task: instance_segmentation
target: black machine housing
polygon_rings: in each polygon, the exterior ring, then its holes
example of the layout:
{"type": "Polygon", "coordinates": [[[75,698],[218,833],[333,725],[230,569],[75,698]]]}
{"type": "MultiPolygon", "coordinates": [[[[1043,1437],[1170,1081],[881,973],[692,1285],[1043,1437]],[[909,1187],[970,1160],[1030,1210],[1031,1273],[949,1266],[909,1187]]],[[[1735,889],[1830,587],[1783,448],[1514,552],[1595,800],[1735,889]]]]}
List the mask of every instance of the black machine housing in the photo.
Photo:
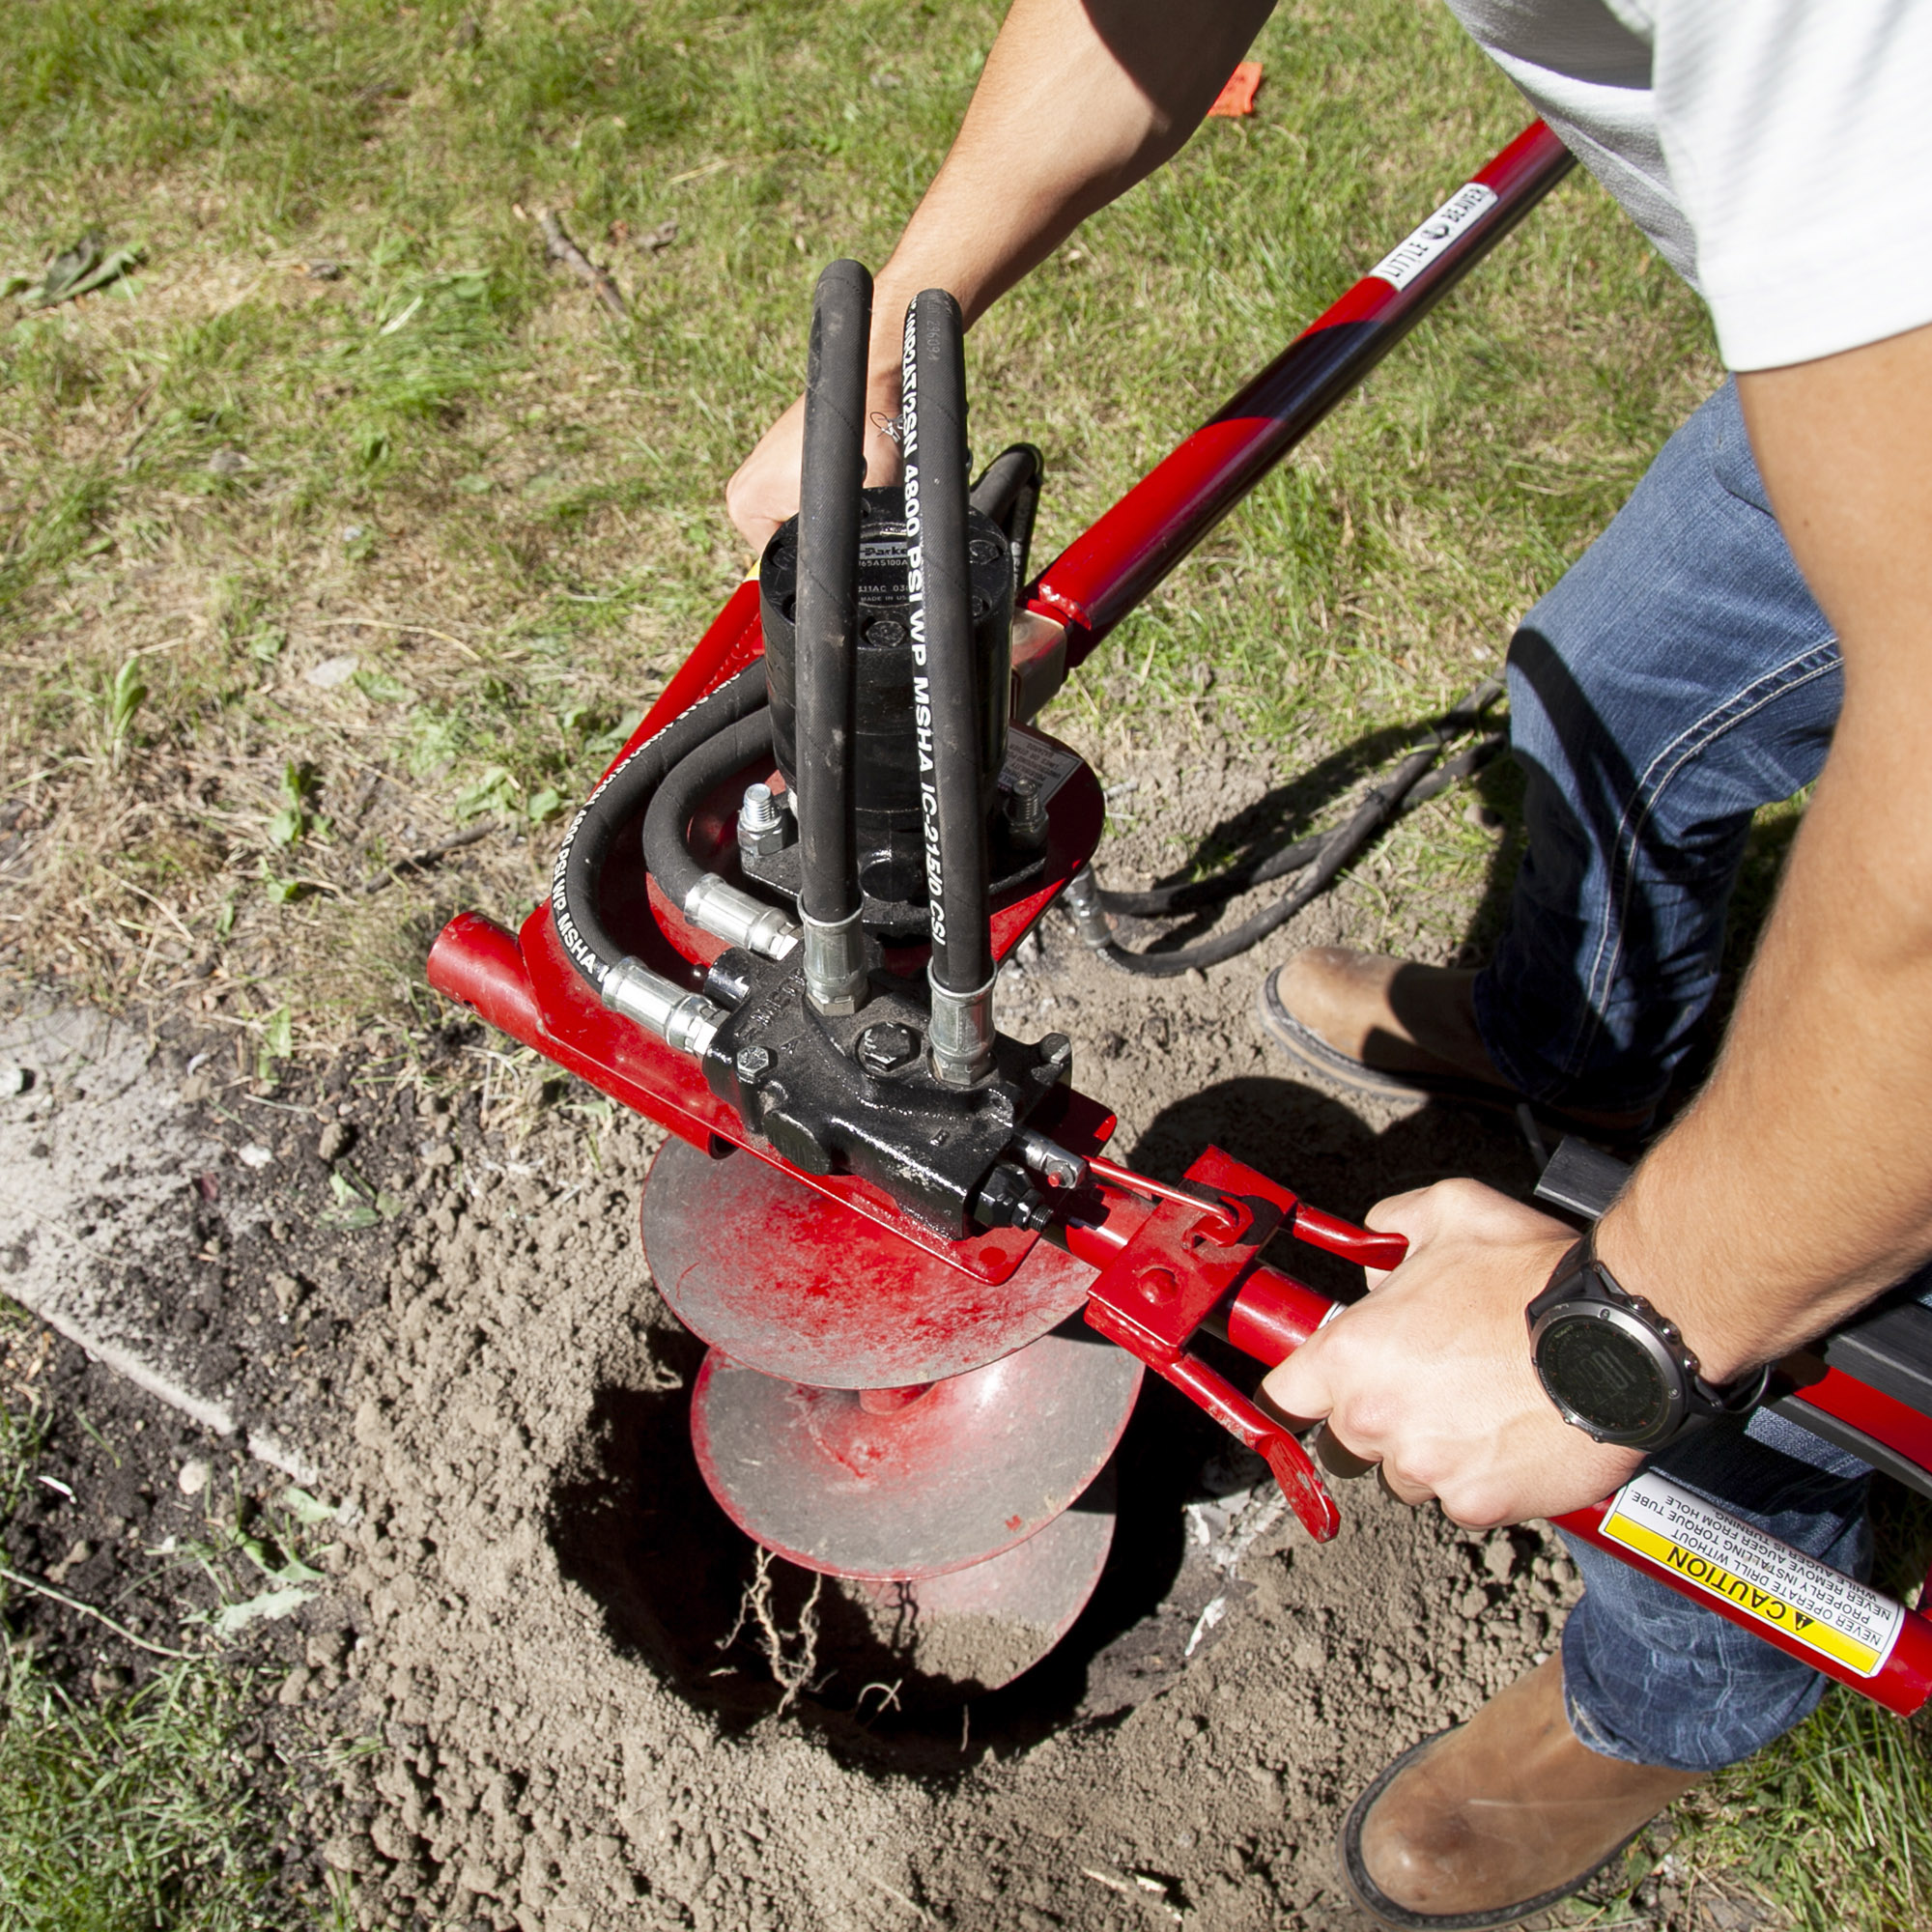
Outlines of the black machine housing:
{"type": "MultiPolygon", "coordinates": [[[[914,725],[909,539],[900,489],[867,488],[862,496],[859,558],[858,696],[852,758],[865,927],[889,939],[916,940],[928,930],[918,745],[914,725]]],[[[999,523],[976,508],[968,520],[981,807],[988,816],[992,893],[996,903],[1022,888],[1043,868],[1038,838],[1024,818],[1000,810],[1000,777],[1007,753],[1010,677],[1009,637],[1015,589],[1015,549],[999,523]]],[[[794,619],[798,562],[796,517],[776,531],[760,560],[760,600],[776,762],[788,787],[796,786],[797,673],[794,619]]],[[[798,846],[791,841],[772,852],[744,851],[740,856],[747,877],[795,898],[802,887],[798,846]]]]}
{"type": "Polygon", "coordinates": [[[1071,1071],[1071,1042],[1054,1033],[1030,1045],[998,1035],[993,1077],[970,1091],[945,1087],[931,1076],[924,1050],[928,1016],[924,983],[874,970],[867,1004],[850,1017],[822,1016],[808,1003],[798,968],[730,949],[710,969],[705,991],[730,1010],[702,1058],[707,1085],[792,1164],[811,1174],[856,1173],[888,1192],[907,1212],[947,1239],[965,1239],[978,1225],[1041,1226],[1045,1206],[1022,1164],[1005,1157],[1018,1131],[1071,1071]]]}

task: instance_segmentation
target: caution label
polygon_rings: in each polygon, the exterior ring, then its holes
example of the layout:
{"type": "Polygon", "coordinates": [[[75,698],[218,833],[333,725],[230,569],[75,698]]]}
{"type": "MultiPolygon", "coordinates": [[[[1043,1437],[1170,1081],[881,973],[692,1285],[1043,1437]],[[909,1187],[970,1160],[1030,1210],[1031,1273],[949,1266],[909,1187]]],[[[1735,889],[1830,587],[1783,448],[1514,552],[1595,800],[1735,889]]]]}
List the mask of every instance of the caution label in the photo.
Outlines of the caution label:
{"type": "Polygon", "coordinates": [[[1903,1624],[1903,1608],[1878,1592],[1720,1510],[1657,1475],[1645,1473],[1627,1485],[1612,1500],[1602,1525],[1605,1534],[1663,1567],[1706,1594],[1725,1600],[1747,1616],[1866,1677],[1875,1676],[1888,1658],[1903,1624]]]}
{"type": "Polygon", "coordinates": [[[1436,259],[1460,234],[1497,203],[1497,193],[1480,183],[1469,183],[1460,189],[1369,272],[1386,282],[1401,292],[1436,259]]]}

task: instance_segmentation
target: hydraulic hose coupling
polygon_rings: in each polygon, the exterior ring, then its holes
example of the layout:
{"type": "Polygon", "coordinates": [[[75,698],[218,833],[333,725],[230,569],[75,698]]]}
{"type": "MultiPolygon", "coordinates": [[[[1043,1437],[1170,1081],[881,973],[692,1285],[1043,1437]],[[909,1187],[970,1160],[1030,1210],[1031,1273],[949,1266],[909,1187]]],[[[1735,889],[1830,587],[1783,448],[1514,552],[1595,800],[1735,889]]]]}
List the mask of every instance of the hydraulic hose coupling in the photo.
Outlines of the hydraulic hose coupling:
{"type": "Polygon", "coordinates": [[[857,1013],[867,1001],[868,972],[860,911],[835,923],[820,923],[801,908],[804,952],[804,973],[807,994],[815,1011],[828,1016],[843,1016],[857,1013]]]}
{"type": "Polygon", "coordinates": [[[607,972],[600,990],[603,1004],[664,1039],[675,1050],[702,1057],[727,1013],[700,994],[680,986],[652,971],[634,956],[625,956],[607,972]]]}
{"type": "Polygon", "coordinates": [[[1110,921],[1102,904],[1100,888],[1091,865],[1083,865],[1067,883],[1063,900],[1083,944],[1094,951],[1104,951],[1113,944],[1114,936],[1110,921]]]}
{"type": "Polygon", "coordinates": [[[683,909],[685,918],[699,928],[770,959],[785,959],[799,946],[799,929],[782,913],[709,872],[700,877],[688,893],[683,909]]]}
{"type": "Polygon", "coordinates": [[[974,992],[962,994],[949,991],[932,979],[929,971],[930,997],[929,1054],[933,1075],[944,1085],[965,1089],[979,1085],[992,1070],[994,1037],[993,977],[974,992]]]}

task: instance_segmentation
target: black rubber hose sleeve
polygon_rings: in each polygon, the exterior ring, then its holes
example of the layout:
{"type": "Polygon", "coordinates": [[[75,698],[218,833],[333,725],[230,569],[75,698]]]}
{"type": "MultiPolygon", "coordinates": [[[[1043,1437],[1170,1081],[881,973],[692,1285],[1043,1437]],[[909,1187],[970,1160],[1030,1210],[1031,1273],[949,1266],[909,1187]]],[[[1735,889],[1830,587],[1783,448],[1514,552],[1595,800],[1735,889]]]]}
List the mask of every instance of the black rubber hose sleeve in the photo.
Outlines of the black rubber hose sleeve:
{"type": "Polygon", "coordinates": [[[967,521],[968,492],[963,322],[956,300],[944,290],[930,289],[916,297],[907,319],[907,519],[917,549],[913,608],[916,714],[922,684],[929,696],[931,779],[924,795],[928,882],[935,884],[931,973],[935,985],[961,996],[979,991],[992,977],[987,835],[981,797],[980,701],[977,686],[967,521]]]}
{"type": "Polygon", "coordinates": [[[557,935],[574,968],[600,994],[608,971],[625,954],[604,926],[598,903],[598,885],[618,828],[644,809],[661,779],[698,745],[766,703],[764,666],[759,661],[714,690],[632,752],[602,780],[568,826],[553,866],[551,902],[557,935]]]}
{"type": "Polygon", "coordinates": [[[841,259],[822,270],[815,288],[810,330],[802,455],[796,613],[798,820],[803,886],[800,908],[819,924],[838,924],[860,909],[853,761],[858,696],[858,554],[865,462],[866,388],[872,286],[868,272],[856,262],[841,259]]]}
{"type": "Polygon", "coordinates": [[[686,754],[660,782],[653,795],[643,823],[642,845],[647,871],[680,911],[706,870],[690,854],[686,831],[706,795],[750,762],[772,753],[773,725],[770,708],[761,708],[728,725],[686,754]]]}
{"type": "Polygon", "coordinates": [[[1260,942],[1318,897],[1390,820],[1422,799],[1417,794],[1432,796],[1487,762],[1503,748],[1502,738],[1483,740],[1432,775],[1428,770],[1440,747],[1429,746],[1409,754],[1386,784],[1369,793],[1345,824],[1321,839],[1309,875],[1276,900],[1234,927],[1198,944],[1169,952],[1133,952],[1116,944],[1101,950],[1101,956],[1117,968],[1142,977],[1174,978],[1232,959],[1260,942]]]}

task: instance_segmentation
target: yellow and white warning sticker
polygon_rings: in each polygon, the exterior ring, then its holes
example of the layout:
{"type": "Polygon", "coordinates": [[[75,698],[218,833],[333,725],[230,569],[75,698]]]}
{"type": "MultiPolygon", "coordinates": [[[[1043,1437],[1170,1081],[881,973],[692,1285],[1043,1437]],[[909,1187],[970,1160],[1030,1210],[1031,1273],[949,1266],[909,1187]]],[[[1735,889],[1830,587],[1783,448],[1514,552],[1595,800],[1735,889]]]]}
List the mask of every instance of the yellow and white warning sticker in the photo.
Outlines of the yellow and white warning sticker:
{"type": "Polygon", "coordinates": [[[1868,1678],[1878,1674],[1903,1627],[1903,1609],[1890,1599],[1656,1475],[1645,1472],[1612,1497],[1601,1527],[1605,1535],[1659,1564],[1711,1596],[1722,1598],[1750,1617],[1868,1678]]]}

